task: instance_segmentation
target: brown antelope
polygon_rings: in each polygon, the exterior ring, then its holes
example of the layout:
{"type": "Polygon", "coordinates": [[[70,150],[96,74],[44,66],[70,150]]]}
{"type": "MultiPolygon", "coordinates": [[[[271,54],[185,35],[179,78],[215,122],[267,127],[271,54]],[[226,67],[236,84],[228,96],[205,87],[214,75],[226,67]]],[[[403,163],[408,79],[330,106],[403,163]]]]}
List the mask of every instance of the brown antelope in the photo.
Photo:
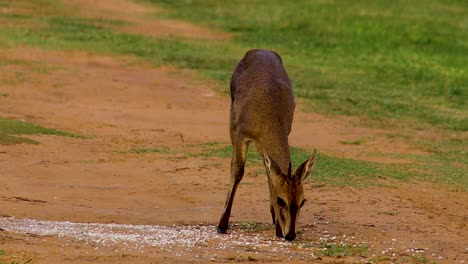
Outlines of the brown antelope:
{"type": "Polygon", "coordinates": [[[288,139],[291,129],[295,104],[291,84],[280,57],[277,53],[267,50],[249,50],[233,72],[230,85],[231,97],[230,126],[230,133],[233,150],[231,165],[231,176],[230,187],[218,227],[218,233],[226,233],[236,190],[243,176],[247,150],[250,143],[254,143],[258,152],[263,158],[267,174],[270,193],[270,210],[273,222],[276,226],[276,235],[291,241],[296,237],[295,227],[300,209],[305,203],[303,187],[304,180],[310,173],[315,161],[317,152],[315,150],[312,156],[307,160],[292,174],[291,169],[291,160],[288,139]]]}

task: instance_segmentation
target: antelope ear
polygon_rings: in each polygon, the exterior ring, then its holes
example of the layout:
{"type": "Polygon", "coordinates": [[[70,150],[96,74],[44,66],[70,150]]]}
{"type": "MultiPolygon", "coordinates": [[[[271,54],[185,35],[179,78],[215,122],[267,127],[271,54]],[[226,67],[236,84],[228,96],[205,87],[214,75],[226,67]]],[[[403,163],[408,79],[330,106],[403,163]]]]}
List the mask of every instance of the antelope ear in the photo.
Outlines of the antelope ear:
{"type": "Polygon", "coordinates": [[[274,160],[272,159],[265,153],[264,156],[264,164],[267,171],[267,175],[272,181],[274,184],[276,176],[281,176],[281,170],[280,168],[274,160]]]}
{"type": "Polygon", "coordinates": [[[309,175],[315,163],[317,155],[317,150],[315,149],[311,157],[303,163],[298,167],[295,173],[296,179],[300,181],[298,182],[303,182],[309,175]]]}

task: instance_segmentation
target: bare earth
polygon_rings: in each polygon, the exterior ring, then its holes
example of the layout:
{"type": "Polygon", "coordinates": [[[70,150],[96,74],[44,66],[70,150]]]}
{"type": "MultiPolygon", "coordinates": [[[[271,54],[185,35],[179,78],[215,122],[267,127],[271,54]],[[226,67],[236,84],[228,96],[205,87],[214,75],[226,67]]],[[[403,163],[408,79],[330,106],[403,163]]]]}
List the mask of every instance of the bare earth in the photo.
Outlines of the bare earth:
{"type": "MultiPolygon", "coordinates": [[[[298,240],[291,244],[274,238],[274,227],[269,225],[268,192],[265,175],[257,173],[262,167],[248,167],[234,204],[231,221],[235,224],[230,235],[215,235],[215,229],[226,195],[229,178],[229,159],[195,156],[203,143],[220,142],[228,145],[228,127],[229,97],[213,92],[214,83],[197,79],[194,73],[169,67],[155,68],[133,58],[112,58],[81,52],[44,51],[27,47],[0,51],[0,59],[17,59],[28,63],[4,66],[0,75],[1,91],[10,95],[0,98],[0,117],[22,119],[43,125],[88,136],[84,139],[50,136],[30,136],[42,144],[28,145],[0,146],[0,237],[0,248],[9,254],[0,258],[0,263],[32,259],[32,263],[146,263],[229,262],[342,262],[346,263],[363,262],[385,263],[422,261],[426,258],[439,263],[462,263],[468,258],[467,193],[416,182],[406,183],[382,180],[387,187],[359,188],[322,186],[313,183],[306,186],[307,204],[301,214],[298,240]],[[367,253],[342,258],[324,257],[319,255],[320,244],[330,242],[364,245],[370,249],[367,253]],[[123,238],[115,240],[96,239],[96,230],[85,231],[96,225],[65,224],[66,221],[81,223],[126,224],[98,226],[100,234],[123,238]],[[160,153],[137,154],[128,150],[158,148],[167,150],[160,153]],[[155,242],[159,231],[171,239],[164,245],[155,242]],[[264,222],[260,229],[248,230],[245,222],[264,222]],[[133,240],[121,234],[136,234],[138,239],[133,240]],[[38,71],[37,67],[45,68],[48,72],[38,71]],[[197,243],[185,245],[187,239],[197,243]]],[[[335,118],[297,111],[290,140],[292,145],[340,156],[382,162],[409,162],[404,160],[370,157],[372,152],[425,154],[408,145],[386,138],[383,130],[358,127],[352,118],[335,118]],[[358,147],[339,143],[363,137],[371,138],[358,147]]],[[[182,22],[162,21],[140,15],[132,21],[134,32],[160,37],[176,34],[191,37],[190,32],[199,37],[221,39],[230,37],[182,22]],[[143,19],[152,19],[153,27],[141,27],[143,19]]],[[[147,7],[120,0],[116,4],[126,8],[115,8],[107,1],[100,1],[92,15],[105,14],[120,19],[132,19],[132,13],[150,13],[147,7]],[[106,12],[96,12],[100,8],[106,12]]],[[[96,1],[68,1],[63,2],[87,8],[96,1]]]]}

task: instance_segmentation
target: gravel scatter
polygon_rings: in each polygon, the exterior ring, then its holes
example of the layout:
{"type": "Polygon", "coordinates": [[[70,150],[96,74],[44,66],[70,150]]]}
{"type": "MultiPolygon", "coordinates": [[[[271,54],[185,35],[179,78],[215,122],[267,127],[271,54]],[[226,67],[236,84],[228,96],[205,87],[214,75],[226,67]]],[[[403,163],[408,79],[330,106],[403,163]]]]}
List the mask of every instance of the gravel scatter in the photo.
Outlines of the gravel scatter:
{"type": "MultiPolygon", "coordinates": [[[[83,223],[51,221],[28,219],[17,219],[13,217],[0,218],[0,226],[7,231],[22,234],[32,234],[42,236],[54,236],[76,240],[94,246],[97,251],[101,246],[112,247],[118,246],[120,251],[128,251],[154,249],[156,248],[179,256],[209,249],[230,249],[254,252],[268,252],[273,255],[288,255],[300,245],[295,244],[261,234],[254,234],[240,231],[232,230],[230,234],[222,235],[217,234],[215,226],[207,225],[161,226],[117,224],[83,223]]],[[[313,248],[302,248],[301,252],[313,256],[313,248]]]]}
{"type": "MultiPolygon", "coordinates": [[[[263,259],[284,259],[319,259],[320,252],[332,247],[353,248],[359,247],[368,249],[367,256],[358,254],[359,262],[367,262],[374,257],[383,256],[393,258],[403,255],[417,256],[423,254],[430,249],[415,247],[407,247],[397,248],[396,239],[388,241],[366,241],[358,240],[357,233],[349,234],[331,234],[326,230],[315,229],[311,232],[307,232],[308,228],[303,228],[304,233],[319,235],[312,238],[306,236],[291,243],[273,236],[271,230],[263,232],[249,232],[245,230],[235,228],[231,229],[229,234],[217,234],[215,226],[202,224],[196,225],[177,225],[169,226],[87,223],[36,220],[32,219],[19,219],[12,217],[0,217],[0,228],[9,232],[21,234],[30,234],[40,236],[53,236],[78,241],[93,248],[98,253],[104,248],[108,248],[117,252],[129,252],[152,253],[165,252],[178,257],[182,256],[209,259],[218,259],[217,254],[207,255],[211,252],[233,252],[240,257],[244,254],[255,256],[260,253],[263,259]],[[374,244],[380,244],[378,251],[374,244]]],[[[442,259],[440,255],[432,253],[432,257],[442,259]]]]}

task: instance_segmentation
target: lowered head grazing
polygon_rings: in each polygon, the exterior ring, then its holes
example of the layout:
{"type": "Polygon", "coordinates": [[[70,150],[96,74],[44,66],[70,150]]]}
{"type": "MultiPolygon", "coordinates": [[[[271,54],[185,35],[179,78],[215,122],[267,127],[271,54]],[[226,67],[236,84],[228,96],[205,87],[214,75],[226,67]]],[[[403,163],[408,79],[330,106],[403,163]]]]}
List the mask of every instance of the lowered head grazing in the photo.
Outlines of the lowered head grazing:
{"type": "Polygon", "coordinates": [[[298,167],[298,169],[293,173],[291,173],[291,163],[289,166],[288,173],[284,174],[276,163],[265,154],[264,163],[267,173],[270,189],[270,209],[273,223],[276,225],[276,235],[290,241],[295,239],[296,235],[296,222],[299,216],[300,210],[305,203],[303,183],[310,173],[316,160],[317,152],[316,149],[312,156],[298,167]]]}
{"type": "Polygon", "coordinates": [[[230,134],[233,150],[232,154],[230,187],[218,227],[218,233],[226,233],[228,226],[234,197],[239,184],[243,177],[247,150],[250,143],[254,143],[258,151],[263,157],[267,175],[270,193],[270,208],[273,221],[276,226],[276,235],[292,241],[296,236],[295,227],[299,212],[305,201],[303,187],[304,180],[309,175],[316,158],[316,152],[292,174],[291,169],[291,160],[288,139],[291,129],[295,105],[291,83],[282,63],[280,56],[275,52],[268,50],[249,50],[236,67],[231,78],[230,88],[231,96],[230,123],[230,134]]]}

